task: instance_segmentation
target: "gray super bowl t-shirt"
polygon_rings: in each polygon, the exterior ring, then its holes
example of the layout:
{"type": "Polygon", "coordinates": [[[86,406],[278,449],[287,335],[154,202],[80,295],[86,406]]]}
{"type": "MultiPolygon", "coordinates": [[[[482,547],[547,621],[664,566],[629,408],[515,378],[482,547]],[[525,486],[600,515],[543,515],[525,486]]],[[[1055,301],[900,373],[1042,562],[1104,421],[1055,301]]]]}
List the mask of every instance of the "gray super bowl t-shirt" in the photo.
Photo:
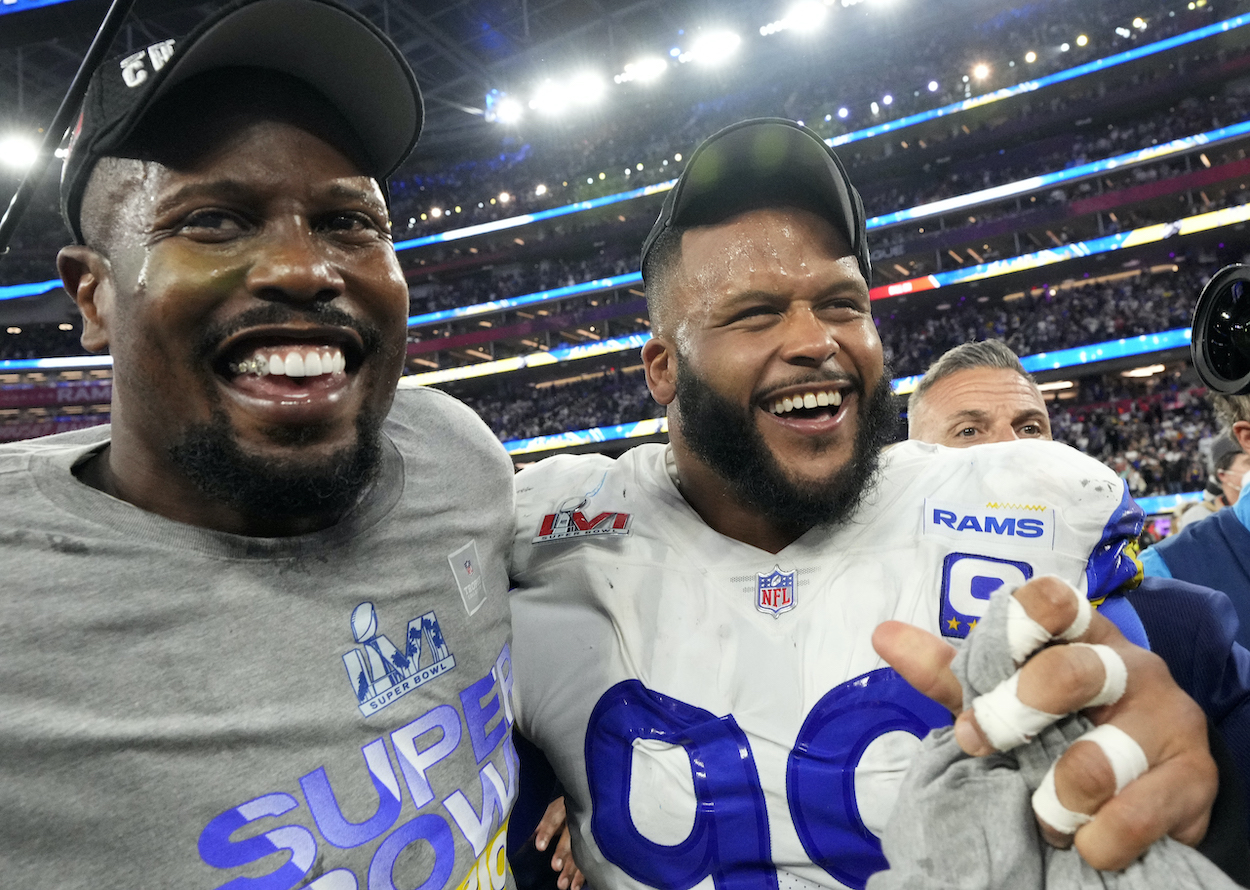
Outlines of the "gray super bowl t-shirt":
{"type": "Polygon", "coordinates": [[[504,827],[517,787],[517,761],[510,739],[512,682],[507,604],[507,551],[513,524],[512,467],[497,441],[467,407],[434,390],[400,392],[387,424],[382,474],[359,506],[330,530],[286,539],[241,538],[169,521],[85,486],[71,468],[107,443],[107,428],[0,447],[0,873],[6,886],[29,888],[187,888],[363,890],[505,886],[504,827]]]}

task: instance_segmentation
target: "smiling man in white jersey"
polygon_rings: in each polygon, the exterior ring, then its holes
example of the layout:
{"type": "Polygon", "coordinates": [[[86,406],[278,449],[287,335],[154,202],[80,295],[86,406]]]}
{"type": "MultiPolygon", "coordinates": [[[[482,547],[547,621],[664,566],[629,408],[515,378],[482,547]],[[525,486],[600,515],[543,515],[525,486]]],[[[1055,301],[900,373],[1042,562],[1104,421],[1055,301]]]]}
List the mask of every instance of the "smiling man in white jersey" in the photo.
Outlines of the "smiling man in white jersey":
{"type": "MultiPolygon", "coordinates": [[[[877,838],[919,736],[951,720],[950,678],[939,633],[961,638],[974,625],[987,590],[1055,573],[1072,586],[1034,580],[1016,593],[1032,619],[1056,632],[1072,623],[1077,598],[1101,598],[1137,571],[1121,547],[1138,532],[1141,516],[1111,472],[1059,445],[1034,444],[986,458],[909,443],[891,450],[878,469],[879,446],[893,417],[881,349],[870,311],[863,209],[836,157],[813,133],[786,120],[749,121],[716,134],[695,152],[642,250],[654,336],[642,353],[651,392],[668,410],[671,446],[641,446],[615,461],[593,456],[551,459],[519,474],[513,608],[519,727],[546,751],[566,789],[575,860],[595,887],[861,887],[884,863],[877,838]],[[873,650],[876,643],[911,680],[943,703],[922,696],[873,650]]],[[[1082,785],[1068,757],[1056,767],[1058,797],[1068,808],[1100,815],[1076,835],[1077,848],[1096,867],[1121,868],[1164,833],[1195,843],[1204,832],[1216,782],[1200,710],[1171,683],[1159,659],[1130,645],[1097,614],[1081,640],[1111,645],[1129,668],[1129,694],[1094,718],[1118,721],[1139,743],[1153,769],[1118,796],[1111,778],[1082,785]]],[[[1046,685],[1032,661],[1022,669],[1021,701],[1054,714],[1080,710],[1106,679],[1097,658],[1063,645],[1054,654],[1072,683],[1046,685]]],[[[967,711],[955,726],[966,751],[986,754],[991,746],[967,711]]]]}

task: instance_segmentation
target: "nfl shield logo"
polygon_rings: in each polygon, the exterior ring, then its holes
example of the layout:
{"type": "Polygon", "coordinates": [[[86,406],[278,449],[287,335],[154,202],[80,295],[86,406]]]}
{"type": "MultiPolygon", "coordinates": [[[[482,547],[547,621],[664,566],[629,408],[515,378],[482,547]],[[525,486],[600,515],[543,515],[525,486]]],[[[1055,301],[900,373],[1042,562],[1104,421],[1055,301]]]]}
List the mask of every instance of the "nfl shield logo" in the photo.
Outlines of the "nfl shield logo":
{"type": "Polygon", "coordinates": [[[759,611],[771,614],[776,618],[782,613],[793,609],[795,605],[794,595],[795,587],[795,572],[782,572],[779,566],[775,566],[773,571],[767,574],[757,573],[756,606],[759,611]]]}

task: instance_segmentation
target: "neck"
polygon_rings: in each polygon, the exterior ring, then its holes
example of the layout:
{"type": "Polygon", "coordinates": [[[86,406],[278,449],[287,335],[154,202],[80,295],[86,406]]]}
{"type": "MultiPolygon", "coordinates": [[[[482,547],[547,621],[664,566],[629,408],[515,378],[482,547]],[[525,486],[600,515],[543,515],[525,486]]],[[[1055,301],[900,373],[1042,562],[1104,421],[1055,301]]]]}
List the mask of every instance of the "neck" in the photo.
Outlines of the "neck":
{"type": "Polygon", "coordinates": [[[109,446],[88,461],[77,473],[80,481],[113,497],[170,520],[214,531],[253,537],[285,537],[315,532],[334,524],[340,517],[339,513],[276,518],[254,516],[225,503],[207,498],[204,493],[174,467],[165,455],[149,454],[147,449],[137,446],[124,435],[115,435],[109,446]]]}
{"type": "Polygon", "coordinates": [[[675,481],[682,496],[710,528],[725,536],[775,554],[799,538],[807,530],[782,525],[742,502],[733,487],[721,476],[689,452],[682,444],[679,431],[670,429],[671,453],[676,474],[675,481]]]}

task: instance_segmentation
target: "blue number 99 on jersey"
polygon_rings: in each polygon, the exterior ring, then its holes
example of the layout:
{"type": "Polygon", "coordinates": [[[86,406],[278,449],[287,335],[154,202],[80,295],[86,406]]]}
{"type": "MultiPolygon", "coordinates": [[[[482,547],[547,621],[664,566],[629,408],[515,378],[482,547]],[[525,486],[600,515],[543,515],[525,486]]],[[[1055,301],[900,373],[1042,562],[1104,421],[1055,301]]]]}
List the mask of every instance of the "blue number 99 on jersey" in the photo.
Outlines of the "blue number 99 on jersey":
{"type": "MultiPolygon", "coordinates": [[[[589,717],[584,753],[592,808],[591,830],[602,855],[639,883],[662,890],[690,890],[710,876],[715,890],[777,890],[780,884],[772,856],[768,810],[749,739],[732,714],[719,716],[649,689],[637,680],[625,680],[606,690],[589,717]],[[694,824],[686,838],[675,845],[659,844],[645,837],[634,822],[629,803],[634,742],[639,739],[660,741],[684,749],[691,768],[695,798],[694,824]]],[[[898,730],[923,738],[931,729],[952,723],[947,709],[921,695],[891,669],[883,667],[848,681],[827,692],[807,714],[786,763],[787,814],[810,860],[845,886],[862,890],[871,874],[886,867],[879,840],[864,824],[856,794],[855,770],[873,740],[898,730]]]]}
{"type": "Polygon", "coordinates": [[[1033,569],[1029,563],[973,554],[954,552],[945,557],[942,568],[940,626],[943,636],[964,638],[986,610],[991,593],[1006,585],[1019,587],[1033,576],[1033,569]]]}

